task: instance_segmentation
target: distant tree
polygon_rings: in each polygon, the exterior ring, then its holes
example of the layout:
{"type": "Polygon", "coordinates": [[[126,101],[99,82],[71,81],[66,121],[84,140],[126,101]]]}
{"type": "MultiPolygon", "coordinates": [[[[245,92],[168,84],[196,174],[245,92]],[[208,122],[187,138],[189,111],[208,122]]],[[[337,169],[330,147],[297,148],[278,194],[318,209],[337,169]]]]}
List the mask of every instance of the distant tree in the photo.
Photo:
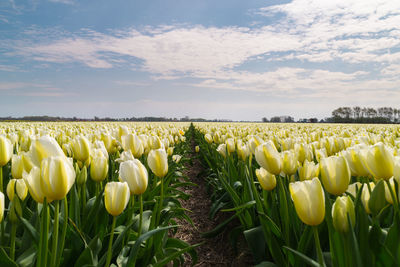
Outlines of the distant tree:
{"type": "Polygon", "coordinates": [[[275,116],[271,118],[270,121],[271,122],[281,122],[281,121],[280,117],[276,116],[275,116]]]}
{"type": "Polygon", "coordinates": [[[286,116],[288,117],[285,117],[284,121],[285,123],[289,123],[294,122],[294,118],[290,116],[286,116]]]}
{"type": "Polygon", "coordinates": [[[266,117],[263,117],[262,119],[262,123],[263,121],[264,123],[269,121],[268,120],[266,117]]]}

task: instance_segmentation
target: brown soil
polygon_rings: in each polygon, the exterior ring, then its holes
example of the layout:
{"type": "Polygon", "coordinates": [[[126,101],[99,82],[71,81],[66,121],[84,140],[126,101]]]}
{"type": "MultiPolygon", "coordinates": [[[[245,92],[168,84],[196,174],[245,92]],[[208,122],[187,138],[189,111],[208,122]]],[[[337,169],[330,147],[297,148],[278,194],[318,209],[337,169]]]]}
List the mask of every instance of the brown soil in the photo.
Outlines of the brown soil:
{"type": "MultiPolygon", "coordinates": [[[[193,266],[252,266],[252,256],[248,249],[243,236],[239,238],[237,253],[236,255],[229,241],[228,235],[229,231],[225,231],[219,235],[213,238],[203,238],[200,233],[209,231],[213,229],[220,223],[229,218],[230,214],[223,214],[219,213],[213,221],[209,217],[209,212],[211,204],[210,197],[207,192],[204,177],[199,176],[203,168],[198,158],[196,153],[192,152],[191,156],[193,160],[193,166],[188,164],[185,174],[189,177],[192,182],[198,185],[197,187],[180,188],[192,196],[187,200],[182,200],[181,203],[183,207],[191,211],[189,215],[193,222],[195,227],[185,221],[179,221],[180,226],[175,237],[185,241],[191,244],[205,243],[196,248],[198,255],[198,262],[193,266]]],[[[240,224],[236,221],[233,221],[225,228],[230,229],[240,224]]],[[[191,266],[190,258],[187,258],[184,266],[191,266]]],[[[193,152],[195,144],[192,142],[193,152]]]]}

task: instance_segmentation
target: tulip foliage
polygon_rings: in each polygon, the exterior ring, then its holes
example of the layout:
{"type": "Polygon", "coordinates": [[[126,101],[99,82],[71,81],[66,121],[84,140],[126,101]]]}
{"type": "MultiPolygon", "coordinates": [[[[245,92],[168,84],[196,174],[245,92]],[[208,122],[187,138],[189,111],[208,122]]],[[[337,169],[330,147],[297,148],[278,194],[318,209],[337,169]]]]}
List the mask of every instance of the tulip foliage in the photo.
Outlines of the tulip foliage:
{"type": "Polygon", "coordinates": [[[190,197],[179,188],[193,185],[182,173],[189,149],[185,135],[189,124],[143,123],[10,123],[0,124],[0,266],[52,266],[163,266],[171,262],[178,265],[189,259],[196,263],[196,247],[174,237],[180,219],[192,222],[178,200],[190,197]]]}
{"type": "Polygon", "coordinates": [[[392,125],[340,125],[318,124],[259,124],[243,123],[237,124],[197,123],[194,130],[200,156],[207,171],[209,186],[214,189],[211,197],[213,204],[210,214],[211,218],[219,212],[227,212],[232,216],[204,236],[213,236],[228,228],[234,246],[238,236],[243,234],[254,257],[254,262],[260,266],[400,266],[400,213],[399,204],[400,162],[400,127],[392,125]],[[239,226],[233,228],[225,226],[235,219],[241,222],[239,226]]]}

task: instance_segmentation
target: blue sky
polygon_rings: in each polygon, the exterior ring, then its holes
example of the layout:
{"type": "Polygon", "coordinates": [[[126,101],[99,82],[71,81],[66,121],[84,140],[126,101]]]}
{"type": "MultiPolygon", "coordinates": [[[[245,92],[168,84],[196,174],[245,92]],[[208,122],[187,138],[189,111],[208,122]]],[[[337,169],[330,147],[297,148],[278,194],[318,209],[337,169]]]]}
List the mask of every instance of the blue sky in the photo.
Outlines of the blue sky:
{"type": "Polygon", "coordinates": [[[296,118],[311,117],[323,118],[329,116],[332,110],[340,106],[399,107],[400,91],[400,1],[386,0],[338,0],[334,1],[316,0],[275,1],[209,0],[196,1],[184,0],[128,1],[124,0],[2,0],[0,4],[0,116],[47,115],[91,118],[95,116],[124,117],[156,116],[175,117],[201,117],[211,119],[256,120],[277,115],[290,115],[296,118]]]}

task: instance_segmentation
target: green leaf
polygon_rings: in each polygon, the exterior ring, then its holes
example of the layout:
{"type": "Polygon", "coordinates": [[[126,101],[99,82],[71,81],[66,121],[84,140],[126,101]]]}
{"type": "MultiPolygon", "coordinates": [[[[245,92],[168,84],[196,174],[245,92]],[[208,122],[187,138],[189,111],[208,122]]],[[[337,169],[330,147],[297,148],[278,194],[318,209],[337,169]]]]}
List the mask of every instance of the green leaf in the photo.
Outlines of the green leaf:
{"type": "Polygon", "coordinates": [[[36,245],[40,244],[39,243],[40,236],[39,233],[31,223],[27,220],[21,217],[17,214],[17,215],[21,222],[23,226],[27,231],[32,238],[36,245]]]}
{"type": "Polygon", "coordinates": [[[273,233],[279,238],[281,238],[282,234],[280,229],[275,223],[269,216],[262,212],[259,213],[259,214],[267,219],[265,222],[266,222],[273,233]]]}
{"type": "Polygon", "coordinates": [[[102,247],[102,243],[98,237],[94,237],[89,244],[89,246],[85,248],[85,249],[79,257],[75,264],[75,267],[78,267],[86,265],[90,265],[97,266],[98,264],[98,255],[102,247]]]}
{"type": "Polygon", "coordinates": [[[225,226],[230,222],[237,216],[238,216],[238,212],[237,214],[235,214],[223,222],[221,223],[212,230],[207,232],[201,233],[201,236],[207,238],[211,238],[215,236],[216,236],[222,232],[226,229],[225,226]]]}
{"type": "Polygon", "coordinates": [[[220,211],[225,212],[235,211],[248,208],[254,205],[255,205],[256,201],[255,200],[251,200],[253,201],[250,201],[246,203],[236,207],[229,209],[224,209],[220,211]]]}
{"type": "Polygon", "coordinates": [[[385,245],[398,261],[400,260],[400,244],[399,240],[400,232],[400,221],[399,216],[398,214],[394,216],[394,220],[392,225],[389,229],[385,242],[385,245]]]}
{"type": "Polygon", "coordinates": [[[275,263],[267,261],[263,261],[253,267],[277,267],[277,265],[275,263]]]}
{"type": "Polygon", "coordinates": [[[202,243],[198,244],[196,244],[177,251],[173,253],[167,257],[162,260],[158,262],[153,265],[155,267],[160,267],[164,266],[168,263],[174,259],[178,257],[184,253],[190,250],[192,250],[197,247],[201,245],[202,243]]]}
{"type": "Polygon", "coordinates": [[[374,215],[377,215],[386,205],[387,204],[385,196],[385,189],[384,180],[380,180],[376,185],[373,190],[371,194],[371,196],[368,202],[368,206],[371,211],[374,215]]]}
{"type": "Polygon", "coordinates": [[[34,265],[37,254],[37,247],[34,245],[33,245],[22,254],[20,255],[16,261],[19,267],[29,267],[34,265]]]}
{"type": "Polygon", "coordinates": [[[179,226],[166,226],[168,227],[163,227],[154,229],[140,236],[135,242],[130,252],[129,258],[128,261],[127,266],[133,266],[139,251],[141,243],[143,242],[155,234],[159,232],[174,228],[179,226]]]}
{"type": "Polygon", "coordinates": [[[18,265],[13,261],[11,259],[4,250],[3,248],[0,248],[0,266],[3,267],[18,267],[18,265]]]}
{"type": "Polygon", "coordinates": [[[282,247],[287,250],[288,250],[293,253],[299,257],[306,263],[310,266],[316,267],[320,267],[319,263],[310,258],[302,253],[298,251],[288,247],[284,246],[282,247]]]}
{"type": "Polygon", "coordinates": [[[267,259],[265,243],[266,245],[266,243],[261,225],[257,227],[244,231],[243,233],[250,249],[252,251],[255,262],[260,262],[267,259]]]}

